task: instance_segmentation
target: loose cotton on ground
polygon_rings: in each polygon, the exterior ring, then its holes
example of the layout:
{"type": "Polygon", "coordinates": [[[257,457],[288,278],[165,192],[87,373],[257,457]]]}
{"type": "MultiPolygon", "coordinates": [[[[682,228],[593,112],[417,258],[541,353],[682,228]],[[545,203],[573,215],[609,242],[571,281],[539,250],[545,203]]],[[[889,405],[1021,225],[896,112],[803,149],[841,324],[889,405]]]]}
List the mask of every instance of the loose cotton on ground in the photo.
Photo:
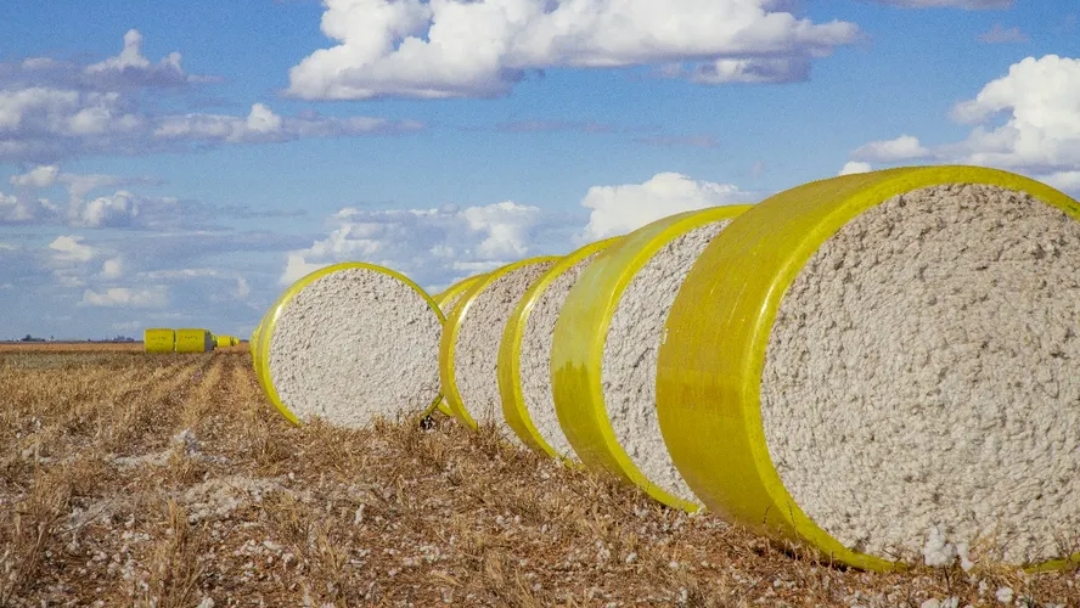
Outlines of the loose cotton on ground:
{"type": "Polygon", "coordinates": [[[364,427],[380,416],[392,420],[425,412],[439,396],[438,348],[443,319],[434,302],[414,283],[391,271],[367,264],[351,263],[329,267],[299,281],[281,301],[276,315],[263,325],[259,347],[265,360],[264,375],[283,413],[301,423],[317,417],[329,423],[346,427],[364,427]]]}

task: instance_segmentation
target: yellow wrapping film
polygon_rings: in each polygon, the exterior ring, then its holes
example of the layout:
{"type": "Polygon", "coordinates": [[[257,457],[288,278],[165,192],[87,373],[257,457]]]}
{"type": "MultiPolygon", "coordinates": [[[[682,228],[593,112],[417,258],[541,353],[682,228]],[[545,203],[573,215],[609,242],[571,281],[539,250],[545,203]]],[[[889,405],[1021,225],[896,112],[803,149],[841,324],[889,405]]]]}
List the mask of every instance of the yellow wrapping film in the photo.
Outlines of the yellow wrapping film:
{"type": "MultiPolygon", "coordinates": [[[[742,216],[705,250],[685,281],[666,323],[666,336],[659,353],[657,390],[658,415],[670,455],[691,488],[709,510],[766,535],[805,543],[827,558],[863,569],[879,571],[903,568],[903,564],[850,550],[811,521],[789,495],[772,463],[764,435],[760,401],[760,388],[768,339],[784,293],[816,250],[853,218],[892,197],[920,188],[953,183],[979,183],[1025,192],[1080,220],[1080,204],[1044,184],[1004,171],[962,166],[897,168],[812,182],[770,197],[742,216]]],[[[1031,567],[1044,570],[1063,567],[1080,560],[1080,555],[1031,567]]]]}
{"type": "Polygon", "coordinates": [[[446,310],[454,301],[458,297],[463,294],[478,281],[487,275],[481,274],[465,278],[453,284],[443,291],[432,297],[438,303],[445,316],[449,314],[450,310],[446,310]]]}
{"type": "Polygon", "coordinates": [[[249,352],[252,356],[254,362],[254,357],[257,350],[258,344],[258,336],[261,329],[262,320],[260,318],[260,322],[259,322],[249,338],[248,345],[249,352]]]}
{"type": "MultiPolygon", "coordinates": [[[[437,303],[422,288],[409,278],[391,269],[376,265],[362,262],[345,262],[328,266],[312,272],[296,281],[279,296],[260,324],[261,331],[257,337],[257,349],[255,358],[256,372],[267,396],[276,409],[289,421],[297,425],[303,424],[282,401],[275,387],[269,364],[270,352],[275,325],[283,311],[287,309],[289,302],[307,286],[317,280],[335,272],[354,269],[363,269],[389,276],[409,286],[426,300],[431,310],[437,314],[441,323],[446,321],[437,303]]],[[[424,412],[430,412],[442,398],[442,394],[438,394],[424,412]]]]}
{"type": "Polygon", "coordinates": [[[214,351],[214,344],[212,335],[208,330],[196,328],[185,328],[176,330],[175,339],[175,352],[180,353],[201,353],[214,351]]]}
{"type": "Polygon", "coordinates": [[[539,256],[522,260],[496,269],[482,276],[468,287],[458,300],[445,322],[440,345],[439,361],[440,365],[440,379],[443,393],[453,415],[461,422],[474,429],[479,427],[465,406],[457,387],[455,366],[456,344],[462,322],[465,320],[476,297],[502,276],[528,265],[555,262],[560,256],[539,256]]]}
{"type": "Polygon", "coordinates": [[[588,256],[599,253],[620,241],[622,237],[616,237],[592,243],[567,254],[555,264],[530,287],[508,320],[500,345],[498,364],[498,380],[503,412],[508,423],[522,441],[532,449],[555,458],[562,458],[539,432],[532,421],[524,396],[521,375],[521,350],[527,324],[534,307],[552,283],[570,269],[588,256]]]}
{"type": "MultiPolygon", "coordinates": [[[[463,294],[480,279],[485,275],[481,274],[468,277],[457,282],[438,294],[433,296],[433,298],[440,308],[444,315],[448,317],[451,311],[450,304],[454,302],[455,298],[463,294]]],[[[453,411],[445,397],[442,397],[435,408],[443,414],[450,417],[454,416],[453,411]]]]}
{"type": "Polygon", "coordinates": [[[251,338],[250,348],[252,356],[252,361],[253,365],[259,385],[266,391],[261,365],[261,361],[258,355],[262,339],[263,331],[266,325],[266,321],[277,304],[276,300],[275,302],[264,314],[251,338]]]}
{"type": "Polygon", "coordinates": [[[175,344],[175,330],[167,328],[149,328],[144,331],[144,346],[145,352],[152,353],[170,353],[174,352],[175,344]]]}
{"type": "Polygon", "coordinates": [[[609,327],[623,293],[636,274],[664,246],[680,235],[710,223],[734,218],[750,209],[748,205],[709,208],[676,214],[653,222],[623,237],[622,241],[596,258],[572,288],[561,310],[554,331],[551,364],[554,400],[560,424],[576,454],[586,467],[605,469],[642,489],[651,497],[666,505],[690,512],[700,509],[697,504],[678,498],[651,482],[637,467],[619,443],[607,412],[602,381],[602,362],[609,327]]]}

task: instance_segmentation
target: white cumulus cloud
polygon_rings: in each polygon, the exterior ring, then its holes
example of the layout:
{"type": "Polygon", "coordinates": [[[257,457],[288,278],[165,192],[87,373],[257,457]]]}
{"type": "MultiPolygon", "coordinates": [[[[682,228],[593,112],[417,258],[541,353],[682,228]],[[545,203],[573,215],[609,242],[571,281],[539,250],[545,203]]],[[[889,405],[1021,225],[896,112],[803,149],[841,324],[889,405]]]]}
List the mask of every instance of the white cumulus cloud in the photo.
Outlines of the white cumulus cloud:
{"type": "Polygon", "coordinates": [[[20,174],[12,176],[9,181],[13,186],[20,187],[45,188],[50,186],[55,183],[59,173],[59,167],[56,165],[42,165],[34,168],[24,174],[20,174]]]}
{"type": "Polygon", "coordinates": [[[529,255],[532,251],[536,231],[542,227],[543,220],[540,208],[507,201],[484,206],[461,207],[450,205],[433,209],[389,210],[342,209],[330,219],[330,233],[307,248],[290,252],[279,283],[286,285],[313,271],[333,263],[360,260],[387,266],[402,272],[423,284],[431,284],[449,276],[463,276],[489,270],[529,255]]]}
{"type": "Polygon", "coordinates": [[[872,166],[868,163],[855,161],[848,161],[841,169],[838,174],[840,176],[845,175],[870,172],[872,170],[872,166]]]}
{"type": "Polygon", "coordinates": [[[921,144],[917,137],[906,134],[891,140],[871,142],[860,147],[852,153],[852,158],[857,161],[870,162],[881,162],[885,163],[928,158],[932,156],[932,152],[921,144]]]}
{"type": "Polygon", "coordinates": [[[1077,176],[1080,172],[1080,59],[1047,55],[1040,58],[1028,57],[1010,66],[1006,74],[986,84],[973,98],[956,103],[949,116],[953,121],[973,127],[970,133],[963,141],[941,145],[927,151],[914,136],[905,135],[888,142],[873,142],[859,148],[851,155],[858,160],[869,160],[886,163],[915,158],[928,158],[953,163],[995,167],[1027,175],[1072,193],[1080,192],[1077,176]]]}
{"type": "Polygon", "coordinates": [[[433,98],[503,96],[528,71],[557,67],[599,68],[688,63],[695,65],[686,72],[701,82],[762,82],[804,79],[809,59],[829,55],[835,47],[852,43],[861,35],[856,25],[838,20],[820,24],[776,9],[774,0],[459,0],[325,0],[320,29],[338,45],[315,51],[290,70],[289,94],[307,99],[360,99],[391,95],[433,98]]]}
{"type": "Polygon", "coordinates": [[[590,188],[580,204],[591,211],[589,221],[579,239],[586,241],[592,241],[629,232],[663,217],[682,212],[714,206],[752,202],[755,198],[753,194],[741,190],[733,185],[694,180],[683,174],[668,172],[660,173],[643,183],[612,186],[595,186],[590,188]]]}
{"type": "Polygon", "coordinates": [[[451,205],[432,209],[390,210],[343,209],[329,219],[329,233],[306,248],[289,251],[279,283],[285,286],[309,273],[336,262],[364,261],[394,268],[429,288],[439,288],[454,280],[487,271],[530,256],[563,253],[581,244],[632,231],[659,218],[685,211],[754,201],[759,197],[731,185],[695,180],[678,173],[660,173],[642,184],[591,187],[580,202],[583,209],[591,212],[585,226],[579,215],[549,216],[537,207],[509,201],[480,206],[460,207],[451,205]]]}

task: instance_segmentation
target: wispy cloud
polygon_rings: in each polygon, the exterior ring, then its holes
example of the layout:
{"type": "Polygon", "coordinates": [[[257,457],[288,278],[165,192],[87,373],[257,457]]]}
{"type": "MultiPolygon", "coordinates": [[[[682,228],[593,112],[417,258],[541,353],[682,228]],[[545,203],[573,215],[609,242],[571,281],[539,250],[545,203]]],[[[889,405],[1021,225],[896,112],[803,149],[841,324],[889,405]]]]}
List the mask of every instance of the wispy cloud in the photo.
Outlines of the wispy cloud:
{"type": "Polygon", "coordinates": [[[1000,23],[995,23],[990,30],[978,36],[978,41],[989,44],[1021,43],[1028,41],[1028,37],[1017,27],[1004,28],[1000,23]]]}
{"type": "Polygon", "coordinates": [[[711,135],[689,135],[683,136],[657,135],[656,136],[640,137],[634,140],[648,145],[669,148],[683,147],[696,148],[715,148],[719,146],[719,142],[715,136],[711,135]]]}
{"type": "Polygon", "coordinates": [[[419,122],[362,116],[331,117],[308,111],[291,116],[280,116],[264,103],[254,103],[244,116],[198,112],[160,114],[150,110],[157,95],[168,93],[191,95],[219,79],[186,73],[180,54],[175,52],[154,63],[142,55],[142,35],[134,29],[125,34],[123,49],[118,55],[84,65],[41,56],[0,64],[0,162],[49,164],[59,160],[98,154],[138,155],[150,152],[196,150],[224,145],[291,141],[303,138],[323,138],[411,132],[424,128],[419,122]]]}

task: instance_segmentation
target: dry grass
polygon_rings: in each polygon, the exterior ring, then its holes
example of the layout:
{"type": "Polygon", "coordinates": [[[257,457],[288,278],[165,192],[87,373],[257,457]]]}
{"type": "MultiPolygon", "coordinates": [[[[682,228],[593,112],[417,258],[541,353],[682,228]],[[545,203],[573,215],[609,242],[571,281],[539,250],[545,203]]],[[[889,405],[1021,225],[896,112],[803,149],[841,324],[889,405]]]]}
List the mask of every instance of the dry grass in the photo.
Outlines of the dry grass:
{"type": "Polygon", "coordinates": [[[928,599],[956,598],[959,605],[999,605],[994,592],[1006,586],[1031,606],[1080,605],[1080,574],[1073,572],[1031,576],[1005,571],[918,570],[900,574],[876,575],[832,567],[726,526],[711,516],[689,517],[658,507],[636,491],[590,474],[566,469],[498,442],[491,432],[471,433],[443,418],[425,430],[413,424],[383,424],[366,431],[290,426],[265,402],[254,381],[245,350],[204,355],[146,355],[123,352],[3,352],[0,361],[0,606],[74,605],[188,607],[231,606],[557,606],[919,606],[928,599]]]}

